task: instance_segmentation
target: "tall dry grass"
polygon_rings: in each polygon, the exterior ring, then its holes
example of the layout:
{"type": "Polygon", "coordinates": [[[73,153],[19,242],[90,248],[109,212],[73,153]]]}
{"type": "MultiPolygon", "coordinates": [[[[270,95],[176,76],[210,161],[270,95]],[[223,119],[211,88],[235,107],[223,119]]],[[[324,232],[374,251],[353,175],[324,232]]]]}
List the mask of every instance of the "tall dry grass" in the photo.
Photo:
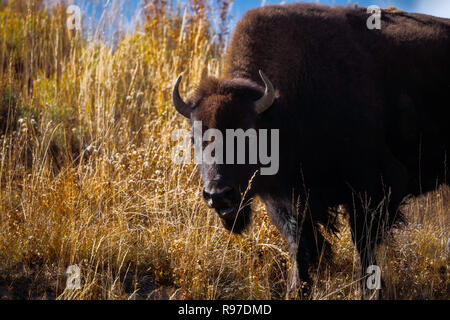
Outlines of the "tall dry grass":
{"type": "MultiPolygon", "coordinates": [[[[171,155],[175,142],[171,141],[172,130],[187,127],[187,123],[171,108],[170,94],[173,81],[179,73],[185,72],[182,93],[187,94],[204,75],[220,75],[225,45],[228,1],[219,1],[216,8],[210,8],[207,1],[191,0],[188,7],[171,8],[166,0],[146,0],[145,23],[141,32],[123,35],[114,51],[108,43],[86,39],[78,32],[67,29],[65,8],[59,5],[47,11],[38,0],[25,0],[0,4],[0,204],[0,298],[117,299],[163,298],[186,299],[277,299],[285,297],[288,262],[286,247],[277,230],[270,224],[260,203],[255,204],[255,220],[249,231],[241,237],[231,235],[224,230],[215,214],[206,208],[201,199],[199,177],[194,165],[173,165],[171,155]],[[66,269],[77,264],[81,271],[81,290],[66,289],[66,269]],[[216,33],[213,24],[219,25],[216,33]]],[[[389,244],[378,250],[379,263],[384,273],[388,297],[400,299],[448,299],[449,271],[449,189],[441,188],[436,192],[411,201],[405,208],[409,225],[395,232],[389,244]]],[[[319,269],[310,299],[358,299],[359,264],[347,226],[344,221],[339,237],[330,238],[334,245],[334,262],[319,269]]]]}

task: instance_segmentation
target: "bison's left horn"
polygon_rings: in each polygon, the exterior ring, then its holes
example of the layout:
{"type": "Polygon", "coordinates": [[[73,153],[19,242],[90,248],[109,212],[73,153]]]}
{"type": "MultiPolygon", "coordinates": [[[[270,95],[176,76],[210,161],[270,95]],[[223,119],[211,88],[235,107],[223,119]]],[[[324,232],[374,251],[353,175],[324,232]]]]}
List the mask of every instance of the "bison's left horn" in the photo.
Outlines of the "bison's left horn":
{"type": "Polygon", "coordinates": [[[190,117],[192,111],[192,108],[184,102],[182,98],[180,97],[179,88],[182,79],[182,75],[180,75],[176,81],[176,82],[173,89],[172,96],[172,101],[175,108],[178,112],[187,118],[191,118],[190,117]]]}
{"type": "Polygon", "coordinates": [[[264,96],[259,99],[259,100],[255,102],[255,110],[257,114],[260,114],[267,110],[270,106],[271,107],[275,99],[275,91],[273,86],[271,82],[261,70],[259,70],[259,73],[265,85],[265,91],[264,96]]]}

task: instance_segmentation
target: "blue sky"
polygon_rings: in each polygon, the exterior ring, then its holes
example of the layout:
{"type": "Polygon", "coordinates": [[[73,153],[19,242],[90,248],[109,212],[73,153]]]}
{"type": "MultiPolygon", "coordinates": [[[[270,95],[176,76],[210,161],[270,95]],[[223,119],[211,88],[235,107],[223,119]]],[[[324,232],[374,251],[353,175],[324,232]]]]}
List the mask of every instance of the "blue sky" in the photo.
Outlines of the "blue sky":
{"type": "MultiPolygon", "coordinates": [[[[136,21],[132,19],[136,16],[136,12],[140,7],[142,0],[45,0],[49,3],[54,3],[60,1],[68,1],[80,6],[84,16],[87,20],[99,22],[101,16],[104,8],[109,8],[105,12],[115,18],[111,19],[104,19],[105,23],[105,29],[116,30],[118,26],[120,29],[135,30],[136,21]],[[115,1],[119,3],[119,19],[113,9],[115,1]],[[113,19],[117,25],[109,25],[113,19]]],[[[450,0],[303,0],[303,2],[313,2],[331,5],[337,5],[358,4],[362,6],[378,5],[382,8],[393,6],[405,11],[424,13],[442,17],[450,18],[450,0]]],[[[265,5],[298,2],[294,0],[235,0],[234,4],[231,10],[232,17],[231,26],[233,27],[241,17],[247,10],[265,5]]],[[[171,0],[175,3],[178,1],[184,2],[186,0],[171,0]]],[[[216,0],[207,0],[215,4],[216,0]]]]}
{"type": "MultiPolygon", "coordinates": [[[[378,5],[383,8],[391,6],[394,6],[405,11],[412,11],[436,15],[450,18],[450,0],[303,0],[303,2],[313,2],[332,5],[346,5],[350,3],[356,3],[362,6],[378,5]]],[[[267,5],[274,4],[300,2],[293,0],[235,0],[232,10],[233,16],[238,19],[239,19],[242,14],[249,9],[258,7],[264,4],[267,5]]],[[[131,15],[137,9],[142,0],[122,0],[126,10],[125,15],[131,15]]],[[[114,0],[74,0],[74,4],[83,3],[83,6],[89,6],[98,3],[107,3],[111,4],[114,0]]],[[[214,2],[216,0],[208,0],[214,2]]]]}
{"type": "MultiPolygon", "coordinates": [[[[350,3],[356,3],[362,6],[378,5],[383,8],[394,6],[405,11],[425,13],[450,18],[450,0],[303,0],[303,2],[313,2],[331,5],[346,5],[350,3]]],[[[264,4],[267,5],[285,3],[300,2],[295,0],[235,0],[234,5],[232,9],[232,13],[235,19],[239,19],[246,10],[258,7],[264,4]]],[[[136,7],[140,0],[129,0],[131,7],[136,7]]]]}

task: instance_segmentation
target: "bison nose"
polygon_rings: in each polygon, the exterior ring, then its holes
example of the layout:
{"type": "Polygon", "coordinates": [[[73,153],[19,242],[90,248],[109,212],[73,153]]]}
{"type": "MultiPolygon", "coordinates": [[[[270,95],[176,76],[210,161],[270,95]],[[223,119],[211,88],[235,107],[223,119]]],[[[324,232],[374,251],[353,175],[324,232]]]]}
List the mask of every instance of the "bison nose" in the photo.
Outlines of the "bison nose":
{"type": "Polygon", "coordinates": [[[228,203],[229,201],[230,203],[231,199],[232,188],[228,186],[222,187],[213,186],[209,186],[209,187],[203,189],[203,196],[209,207],[214,208],[225,205],[229,205],[228,203]]]}

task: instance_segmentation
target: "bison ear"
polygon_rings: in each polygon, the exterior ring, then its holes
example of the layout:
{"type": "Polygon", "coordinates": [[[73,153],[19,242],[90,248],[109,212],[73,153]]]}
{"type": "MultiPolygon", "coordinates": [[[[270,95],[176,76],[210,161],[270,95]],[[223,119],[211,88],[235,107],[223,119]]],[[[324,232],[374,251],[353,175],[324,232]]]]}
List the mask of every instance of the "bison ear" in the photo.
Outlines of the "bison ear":
{"type": "Polygon", "coordinates": [[[258,100],[254,103],[256,114],[260,114],[264,112],[272,106],[275,100],[276,96],[274,88],[271,82],[264,73],[260,70],[259,69],[259,74],[265,85],[265,92],[263,96],[258,100]]]}
{"type": "Polygon", "coordinates": [[[193,109],[187,104],[186,104],[180,96],[179,91],[179,86],[181,82],[182,78],[181,74],[177,79],[174,86],[172,93],[172,101],[174,106],[177,111],[185,117],[189,119],[190,119],[190,116],[193,109]]]}

